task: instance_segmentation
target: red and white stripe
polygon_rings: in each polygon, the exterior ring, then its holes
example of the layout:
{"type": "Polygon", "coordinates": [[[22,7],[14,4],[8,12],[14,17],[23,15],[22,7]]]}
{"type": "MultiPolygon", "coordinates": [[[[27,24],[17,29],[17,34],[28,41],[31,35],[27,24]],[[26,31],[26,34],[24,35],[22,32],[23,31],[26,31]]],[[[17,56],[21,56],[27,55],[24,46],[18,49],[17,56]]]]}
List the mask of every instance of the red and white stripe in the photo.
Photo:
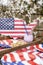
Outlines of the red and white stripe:
{"type": "Polygon", "coordinates": [[[26,29],[27,29],[28,33],[31,32],[36,26],[37,25],[37,22],[32,22],[32,23],[30,23],[29,25],[26,25],[26,22],[24,20],[21,20],[21,19],[16,19],[14,20],[14,30],[0,30],[0,34],[7,35],[14,37],[14,39],[15,39],[20,36],[21,37],[21,36],[24,36],[26,34],[25,26],[26,26],[26,29]],[[24,22],[24,25],[23,22],[24,22]],[[25,25],[25,26],[24,26],[25,25]]]}
{"type": "Polygon", "coordinates": [[[4,55],[1,60],[7,62],[14,62],[23,61],[26,60],[24,61],[34,60],[35,58],[36,57],[32,54],[27,53],[29,52],[23,52],[19,53],[15,52],[10,52],[12,53],[6,54],[4,55]]]}
{"type": "Polygon", "coordinates": [[[36,50],[38,50],[42,52],[43,52],[43,49],[42,44],[39,44],[34,46],[36,50]]]}
{"type": "MultiPolygon", "coordinates": [[[[8,62],[13,63],[11,62],[16,62],[16,63],[20,61],[25,65],[43,65],[43,61],[38,55],[34,54],[34,51],[33,53],[23,52],[18,52],[14,51],[16,52],[12,52],[8,54],[5,54],[1,59],[2,63],[3,61],[7,63],[8,62]]],[[[30,51],[31,51],[31,50],[30,49],[30,51]]],[[[37,54],[38,54],[38,53],[37,52],[37,54]]]]}
{"type": "Polygon", "coordinates": [[[6,40],[0,40],[0,44],[10,45],[9,46],[13,43],[13,40],[12,39],[8,39],[6,40]]]}

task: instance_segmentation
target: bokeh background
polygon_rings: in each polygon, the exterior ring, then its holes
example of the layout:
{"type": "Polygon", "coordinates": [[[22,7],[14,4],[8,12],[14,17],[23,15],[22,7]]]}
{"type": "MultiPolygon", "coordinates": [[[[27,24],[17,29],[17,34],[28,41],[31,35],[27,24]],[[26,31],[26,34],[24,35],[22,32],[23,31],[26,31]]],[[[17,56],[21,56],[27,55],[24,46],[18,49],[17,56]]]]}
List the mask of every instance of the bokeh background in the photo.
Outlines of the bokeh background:
{"type": "Polygon", "coordinates": [[[11,17],[16,18],[14,17],[18,18],[22,18],[23,19],[28,23],[32,22],[34,19],[38,18],[42,20],[43,18],[43,0],[0,0],[0,17],[4,18],[3,17],[9,18],[7,17],[11,17]]]}

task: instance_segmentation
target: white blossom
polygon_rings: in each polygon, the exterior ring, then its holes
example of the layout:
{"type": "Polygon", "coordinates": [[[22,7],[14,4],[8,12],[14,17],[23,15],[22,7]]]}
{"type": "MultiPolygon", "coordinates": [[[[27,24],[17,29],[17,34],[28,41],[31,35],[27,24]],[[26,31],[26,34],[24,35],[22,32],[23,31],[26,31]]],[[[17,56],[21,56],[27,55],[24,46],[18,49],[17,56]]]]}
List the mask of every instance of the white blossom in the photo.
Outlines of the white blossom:
{"type": "Polygon", "coordinates": [[[41,5],[42,5],[43,1],[43,0],[39,0],[37,3],[41,5]]]}

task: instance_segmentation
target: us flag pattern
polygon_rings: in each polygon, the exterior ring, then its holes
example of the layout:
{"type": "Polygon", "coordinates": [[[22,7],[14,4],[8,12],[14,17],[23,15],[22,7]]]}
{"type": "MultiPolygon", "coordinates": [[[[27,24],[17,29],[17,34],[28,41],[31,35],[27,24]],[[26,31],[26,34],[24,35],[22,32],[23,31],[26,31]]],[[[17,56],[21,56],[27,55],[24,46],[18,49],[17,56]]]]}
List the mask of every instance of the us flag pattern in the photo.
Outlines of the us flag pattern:
{"type": "Polygon", "coordinates": [[[26,23],[24,20],[16,18],[15,19],[13,18],[0,18],[0,34],[6,35],[7,37],[7,35],[11,36],[15,39],[20,36],[24,36],[28,31],[28,33],[34,29],[34,28],[37,24],[37,22],[33,22],[28,25],[26,23]]]}
{"type": "Polygon", "coordinates": [[[0,18],[0,30],[13,30],[14,28],[14,18],[0,18]]]}

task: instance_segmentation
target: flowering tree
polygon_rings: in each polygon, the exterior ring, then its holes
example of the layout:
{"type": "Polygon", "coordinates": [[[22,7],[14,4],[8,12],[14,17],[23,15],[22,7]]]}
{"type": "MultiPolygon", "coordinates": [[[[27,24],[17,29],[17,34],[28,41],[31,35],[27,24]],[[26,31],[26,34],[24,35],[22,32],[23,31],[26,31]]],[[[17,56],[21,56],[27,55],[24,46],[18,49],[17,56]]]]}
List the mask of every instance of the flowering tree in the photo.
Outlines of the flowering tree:
{"type": "Polygon", "coordinates": [[[31,15],[34,14],[38,14],[36,13],[40,14],[43,14],[43,10],[42,12],[43,6],[43,1],[41,0],[18,0],[20,1],[16,0],[0,0],[0,13],[1,15],[0,16],[3,17],[16,17],[21,18],[27,21],[27,23],[31,22],[31,15]]]}

